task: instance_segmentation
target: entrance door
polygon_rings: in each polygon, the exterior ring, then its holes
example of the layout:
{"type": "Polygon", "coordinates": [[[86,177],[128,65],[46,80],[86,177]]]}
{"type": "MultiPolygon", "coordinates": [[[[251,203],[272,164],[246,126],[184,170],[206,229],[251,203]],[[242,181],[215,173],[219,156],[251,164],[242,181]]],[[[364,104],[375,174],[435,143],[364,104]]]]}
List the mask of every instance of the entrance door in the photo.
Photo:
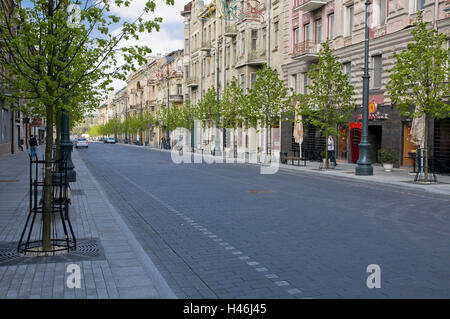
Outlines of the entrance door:
{"type": "Polygon", "coordinates": [[[347,129],[342,129],[341,132],[338,142],[338,147],[337,158],[343,160],[348,160],[347,155],[347,147],[348,145],[347,141],[348,137],[348,133],[347,129]]]}
{"type": "Polygon", "coordinates": [[[373,125],[368,127],[368,136],[370,147],[370,157],[371,163],[377,163],[377,153],[380,148],[381,148],[382,136],[382,126],[380,125],[373,125]]]}
{"type": "Polygon", "coordinates": [[[351,152],[351,159],[352,163],[357,163],[360,153],[359,144],[361,140],[361,129],[358,127],[352,127],[350,131],[351,152]]]}
{"type": "Polygon", "coordinates": [[[411,153],[409,152],[415,151],[415,145],[411,143],[410,138],[411,140],[411,136],[410,132],[411,128],[408,124],[407,122],[403,122],[403,165],[406,166],[413,166],[414,162],[414,160],[411,153]]]}

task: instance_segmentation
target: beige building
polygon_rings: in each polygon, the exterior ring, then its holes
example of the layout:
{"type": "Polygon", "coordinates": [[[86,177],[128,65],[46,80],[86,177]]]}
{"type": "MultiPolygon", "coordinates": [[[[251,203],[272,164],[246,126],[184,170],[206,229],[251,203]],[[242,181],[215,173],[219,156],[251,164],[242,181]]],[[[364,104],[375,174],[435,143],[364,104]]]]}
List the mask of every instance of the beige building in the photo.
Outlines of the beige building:
{"type": "MultiPolygon", "coordinates": [[[[389,80],[389,70],[395,63],[393,54],[404,49],[411,40],[411,26],[417,18],[417,10],[423,10],[425,20],[450,38],[450,17],[448,11],[449,3],[443,0],[374,0],[370,8],[369,24],[370,28],[369,36],[370,40],[369,51],[370,84],[369,101],[376,105],[376,112],[369,118],[369,141],[371,145],[371,160],[374,164],[377,160],[376,151],[382,147],[390,147],[398,150],[400,165],[412,166],[411,153],[415,148],[410,142],[411,121],[400,115],[396,107],[391,104],[390,98],[386,91],[386,85],[389,80]]],[[[286,84],[301,93],[306,93],[307,74],[312,63],[317,62],[321,43],[330,38],[335,53],[342,63],[351,83],[354,87],[358,106],[362,105],[362,80],[364,60],[365,0],[338,0],[334,1],[318,0],[290,0],[284,2],[285,23],[284,28],[283,73],[286,84]]],[[[350,129],[343,131],[343,136],[339,138],[336,154],[338,158],[352,162],[357,160],[359,152],[360,120],[357,115],[362,112],[359,106],[350,122],[350,129]]],[[[432,151],[434,156],[450,162],[450,118],[434,122],[430,131],[434,134],[430,141],[434,146],[432,151]]],[[[324,140],[313,127],[306,127],[302,149],[305,155],[313,159],[323,148],[324,140]]],[[[293,123],[282,123],[282,151],[290,153],[300,147],[292,140],[293,123]]]]}
{"type": "MultiPolygon", "coordinates": [[[[98,119],[99,124],[103,124],[112,118],[117,118],[122,122],[129,117],[137,116],[141,113],[150,112],[156,121],[158,112],[162,104],[172,107],[176,107],[183,106],[183,57],[182,50],[176,50],[164,56],[159,55],[150,57],[145,65],[140,67],[127,78],[127,85],[110,96],[106,102],[100,106],[98,119]]],[[[161,140],[166,134],[164,128],[158,127],[156,122],[154,123],[148,123],[148,126],[142,128],[142,144],[157,147],[161,147],[161,140]]],[[[127,143],[136,143],[140,141],[141,129],[135,132],[130,129],[116,136],[119,141],[127,143]]]]}
{"type": "MultiPolygon", "coordinates": [[[[256,72],[266,63],[277,70],[281,75],[281,64],[283,45],[282,27],[284,23],[284,19],[282,1],[244,1],[240,3],[227,1],[228,8],[220,1],[211,1],[205,3],[195,0],[188,3],[181,14],[184,18],[184,35],[185,39],[184,62],[186,95],[194,105],[202,99],[209,88],[214,87],[221,95],[234,76],[244,90],[252,87],[256,77],[256,72]]],[[[238,152],[247,152],[253,154],[265,149],[265,135],[263,131],[254,129],[245,130],[239,129],[237,133],[238,152]]],[[[195,127],[194,148],[209,151],[215,147],[216,128],[204,127],[198,122],[195,127]]],[[[232,132],[226,132],[225,151],[233,149],[232,143],[235,139],[231,136],[232,132]]],[[[223,132],[219,131],[221,148],[223,144],[223,132]]],[[[279,141],[273,141],[274,147],[279,147],[279,141]]],[[[273,134],[275,139],[278,134],[273,134]]]]}

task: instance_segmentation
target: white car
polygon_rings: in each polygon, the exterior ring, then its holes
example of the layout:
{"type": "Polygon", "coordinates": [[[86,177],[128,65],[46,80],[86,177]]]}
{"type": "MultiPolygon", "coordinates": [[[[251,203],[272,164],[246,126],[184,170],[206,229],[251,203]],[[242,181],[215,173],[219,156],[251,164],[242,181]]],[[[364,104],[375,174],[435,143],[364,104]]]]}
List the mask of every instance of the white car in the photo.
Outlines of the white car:
{"type": "Polygon", "coordinates": [[[116,142],[115,138],[109,137],[107,137],[104,142],[104,143],[115,144],[116,142]]]}
{"type": "Polygon", "coordinates": [[[88,148],[88,142],[86,138],[78,138],[75,143],[75,147],[78,148],[82,147],[87,148],[88,148]]]}

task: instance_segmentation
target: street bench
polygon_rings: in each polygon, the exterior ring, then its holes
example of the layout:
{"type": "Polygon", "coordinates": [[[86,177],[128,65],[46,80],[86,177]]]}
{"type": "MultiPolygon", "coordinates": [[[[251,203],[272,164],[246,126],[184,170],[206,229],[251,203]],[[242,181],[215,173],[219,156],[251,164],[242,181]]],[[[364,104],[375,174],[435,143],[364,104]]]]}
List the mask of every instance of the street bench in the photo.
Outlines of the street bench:
{"type": "Polygon", "coordinates": [[[303,161],[303,165],[306,166],[306,162],[307,158],[306,157],[292,156],[286,156],[284,158],[286,162],[291,161],[292,165],[294,165],[294,162],[297,161],[297,165],[300,166],[300,162],[303,161]]]}

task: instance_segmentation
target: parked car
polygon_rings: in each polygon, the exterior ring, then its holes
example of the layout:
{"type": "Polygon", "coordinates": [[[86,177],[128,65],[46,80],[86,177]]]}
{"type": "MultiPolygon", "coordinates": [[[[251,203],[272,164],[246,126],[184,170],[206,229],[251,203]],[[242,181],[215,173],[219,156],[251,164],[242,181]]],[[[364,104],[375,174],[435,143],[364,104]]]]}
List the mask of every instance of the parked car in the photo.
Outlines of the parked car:
{"type": "Polygon", "coordinates": [[[78,148],[82,147],[87,148],[88,148],[88,142],[86,138],[77,138],[76,142],[75,143],[75,147],[78,148]]]}
{"type": "Polygon", "coordinates": [[[116,142],[115,138],[109,137],[105,139],[105,143],[113,144],[117,143],[116,142]]]}

